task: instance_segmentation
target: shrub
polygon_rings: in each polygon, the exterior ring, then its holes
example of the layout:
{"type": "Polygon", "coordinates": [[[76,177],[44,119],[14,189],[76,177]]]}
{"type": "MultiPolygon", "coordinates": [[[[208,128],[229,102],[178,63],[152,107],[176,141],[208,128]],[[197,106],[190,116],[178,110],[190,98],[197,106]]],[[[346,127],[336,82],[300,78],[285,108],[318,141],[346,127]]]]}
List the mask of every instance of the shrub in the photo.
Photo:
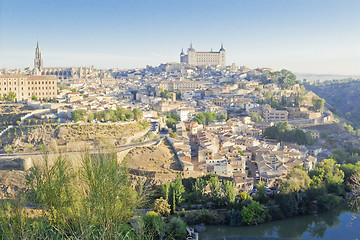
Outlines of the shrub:
{"type": "Polygon", "coordinates": [[[161,196],[160,198],[155,200],[153,210],[163,216],[168,216],[170,213],[170,206],[168,202],[164,199],[161,196]]]}
{"type": "Polygon", "coordinates": [[[166,239],[172,240],[173,239],[175,240],[186,239],[187,235],[186,225],[184,221],[179,218],[175,217],[169,221],[169,222],[166,227],[166,231],[167,235],[166,239]]]}
{"type": "Polygon", "coordinates": [[[153,211],[148,211],[144,217],[143,215],[144,227],[144,232],[145,236],[150,237],[150,239],[160,239],[162,236],[165,230],[165,224],[163,220],[161,218],[159,214],[153,211]]]}
{"type": "Polygon", "coordinates": [[[189,211],[185,213],[183,220],[189,225],[194,225],[204,223],[208,225],[214,225],[221,224],[225,222],[225,217],[215,210],[211,210],[203,209],[204,210],[193,211],[189,211]]]}
{"type": "Polygon", "coordinates": [[[241,211],[234,209],[227,211],[227,215],[228,223],[230,226],[239,226],[241,223],[241,211]]]}
{"type": "Polygon", "coordinates": [[[263,205],[258,202],[254,201],[252,201],[249,205],[245,206],[241,211],[242,222],[248,225],[257,225],[257,224],[265,222],[266,218],[267,218],[265,209],[263,205]]]}

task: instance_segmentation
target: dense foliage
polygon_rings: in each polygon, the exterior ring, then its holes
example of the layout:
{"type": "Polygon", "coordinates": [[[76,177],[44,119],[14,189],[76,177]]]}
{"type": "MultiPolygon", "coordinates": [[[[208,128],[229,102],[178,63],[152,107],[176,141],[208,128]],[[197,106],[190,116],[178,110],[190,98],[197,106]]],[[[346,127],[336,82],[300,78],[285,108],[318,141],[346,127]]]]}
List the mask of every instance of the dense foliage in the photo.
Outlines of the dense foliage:
{"type": "Polygon", "coordinates": [[[170,113],[166,114],[167,119],[166,120],[166,124],[168,128],[176,129],[175,128],[175,123],[179,121],[180,121],[180,116],[178,114],[174,113],[170,113]]]}
{"type": "Polygon", "coordinates": [[[279,141],[292,142],[302,145],[309,145],[313,144],[313,140],[310,133],[306,133],[302,130],[298,128],[296,128],[290,129],[290,127],[287,122],[279,122],[277,125],[266,128],[264,132],[264,136],[267,138],[271,139],[275,139],[279,141]]]}
{"type": "Polygon", "coordinates": [[[297,83],[295,73],[294,75],[291,71],[284,69],[280,70],[282,71],[277,71],[271,72],[269,71],[262,74],[261,78],[261,82],[264,84],[272,83],[277,84],[282,88],[287,89],[296,84],[297,83]]]}
{"type": "Polygon", "coordinates": [[[131,120],[135,119],[136,120],[141,120],[143,115],[143,113],[138,109],[134,109],[131,111],[127,109],[119,107],[115,110],[108,110],[96,112],[88,112],[85,110],[74,110],[71,114],[72,118],[74,122],[84,121],[88,121],[90,122],[94,120],[103,121],[109,121],[113,122],[131,120]]]}
{"type": "Polygon", "coordinates": [[[208,112],[204,112],[196,115],[192,120],[198,122],[200,124],[207,124],[212,121],[217,120],[222,120],[220,119],[226,120],[227,118],[227,114],[220,114],[216,115],[215,113],[208,112]]]}
{"type": "Polygon", "coordinates": [[[16,93],[12,91],[11,91],[7,94],[4,93],[2,97],[0,93],[0,101],[2,101],[15,102],[16,97],[16,93]]]}
{"type": "Polygon", "coordinates": [[[325,100],[321,98],[314,96],[312,99],[312,103],[315,110],[315,111],[319,111],[323,110],[325,102],[325,100]]]}
{"type": "Polygon", "coordinates": [[[321,212],[337,206],[345,195],[346,191],[350,191],[351,178],[360,168],[360,164],[352,165],[354,164],[337,165],[334,159],[326,159],[316,165],[316,167],[307,173],[303,167],[297,166],[291,170],[281,184],[279,193],[275,194],[268,189],[262,181],[256,186],[256,190],[251,196],[246,192],[238,192],[234,183],[226,180],[221,180],[215,175],[207,175],[194,179],[192,178],[180,180],[180,176],[173,184],[167,183],[161,186],[161,196],[169,201],[173,213],[182,209],[202,209],[182,212],[178,213],[187,224],[192,225],[203,223],[211,225],[216,224],[222,224],[226,223],[232,226],[259,224],[266,221],[280,219],[317,212],[321,212]],[[177,191],[178,195],[171,194],[176,188],[182,191],[177,191]],[[216,210],[224,208],[228,209],[225,211],[216,210]]]}

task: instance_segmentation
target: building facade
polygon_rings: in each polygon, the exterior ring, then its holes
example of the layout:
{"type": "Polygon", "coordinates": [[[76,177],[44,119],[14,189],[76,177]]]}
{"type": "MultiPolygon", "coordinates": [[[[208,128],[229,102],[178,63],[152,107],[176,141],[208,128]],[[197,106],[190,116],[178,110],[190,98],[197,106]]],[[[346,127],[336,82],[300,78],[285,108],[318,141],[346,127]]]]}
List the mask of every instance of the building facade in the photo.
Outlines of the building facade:
{"type": "Polygon", "coordinates": [[[30,100],[35,95],[39,100],[48,99],[52,99],[56,98],[57,94],[57,81],[56,76],[30,76],[18,74],[14,74],[12,75],[0,75],[0,92],[1,96],[7,95],[11,92],[14,92],[16,95],[15,101],[23,101],[30,100]]]}
{"type": "Polygon", "coordinates": [[[39,46],[39,42],[37,42],[37,46],[35,51],[34,68],[32,74],[35,75],[56,75],[59,80],[77,78],[90,78],[95,77],[95,75],[94,66],[88,67],[43,67],[43,61],[41,51],[39,46]]]}
{"type": "Polygon", "coordinates": [[[226,52],[222,43],[220,50],[217,52],[212,51],[208,52],[197,52],[193,47],[191,42],[190,47],[187,51],[187,55],[182,51],[180,54],[180,63],[184,63],[195,66],[215,66],[219,65],[222,66],[226,66],[226,52]]]}
{"type": "Polygon", "coordinates": [[[281,121],[285,122],[288,121],[288,112],[285,110],[278,110],[271,108],[271,106],[267,104],[262,106],[262,114],[265,121],[265,122],[274,121],[276,122],[281,121]]]}

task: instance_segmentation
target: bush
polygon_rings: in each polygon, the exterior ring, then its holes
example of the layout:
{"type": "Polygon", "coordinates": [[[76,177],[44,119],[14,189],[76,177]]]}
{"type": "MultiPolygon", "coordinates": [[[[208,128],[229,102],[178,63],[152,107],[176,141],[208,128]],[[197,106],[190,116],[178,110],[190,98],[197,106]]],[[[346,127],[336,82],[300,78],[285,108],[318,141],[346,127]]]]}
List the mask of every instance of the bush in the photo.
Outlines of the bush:
{"type": "Polygon", "coordinates": [[[194,225],[203,223],[209,225],[214,225],[221,224],[225,223],[225,216],[224,216],[217,211],[215,210],[210,210],[205,209],[201,210],[195,211],[190,211],[186,212],[183,218],[184,221],[189,225],[194,225]]]}
{"type": "Polygon", "coordinates": [[[230,226],[239,226],[241,223],[241,211],[234,209],[227,211],[227,215],[228,223],[230,226]]]}
{"type": "Polygon", "coordinates": [[[166,232],[167,236],[166,239],[173,239],[175,240],[186,239],[187,235],[186,225],[184,221],[177,217],[173,217],[169,222],[166,227],[166,232]]]}
{"type": "Polygon", "coordinates": [[[155,200],[153,210],[163,216],[168,216],[170,213],[170,206],[168,202],[164,199],[161,196],[160,198],[155,200]]]}
{"type": "Polygon", "coordinates": [[[248,225],[258,225],[256,224],[262,223],[266,221],[268,217],[268,215],[263,205],[258,202],[254,201],[252,201],[249,205],[245,206],[241,211],[242,222],[248,225]]]}
{"type": "Polygon", "coordinates": [[[159,239],[162,237],[165,230],[165,224],[163,220],[161,218],[159,214],[153,211],[150,211],[146,213],[146,215],[142,218],[144,222],[144,232],[145,236],[150,237],[150,239],[159,239]]]}
{"type": "MultiPolygon", "coordinates": [[[[65,158],[60,156],[52,167],[45,157],[45,166],[36,166],[31,169],[31,173],[28,179],[31,190],[28,200],[39,204],[39,207],[43,209],[44,215],[36,219],[27,218],[29,222],[26,226],[30,227],[38,224],[46,226],[46,229],[37,227],[33,229],[26,229],[30,232],[24,238],[35,239],[37,238],[44,239],[79,238],[87,239],[110,238],[121,239],[134,233],[130,231],[128,224],[133,215],[134,209],[140,205],[145,191],[138,190],[138,194],[129,181],[126,167],[118,165],[115,154],[96,154],[84,153],[79,170],[74,172],[70,164],[65,158]],[[32,231],[38,231],[36,234],[32,231]]],[[[25,236],[20,236],[14,234],[12,238],[17,239],[25,236]]]]}

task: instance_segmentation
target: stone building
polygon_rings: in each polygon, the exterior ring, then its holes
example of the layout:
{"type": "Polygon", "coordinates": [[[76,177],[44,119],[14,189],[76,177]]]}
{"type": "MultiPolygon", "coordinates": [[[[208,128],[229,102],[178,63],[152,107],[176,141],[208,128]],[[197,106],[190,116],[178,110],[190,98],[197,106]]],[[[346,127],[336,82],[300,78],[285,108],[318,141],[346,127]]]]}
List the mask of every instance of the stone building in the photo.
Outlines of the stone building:
{"type": "Polygon", "coordinates": [[[30,76],[18,74],[14,74],[12,75],[0,75],[0,93],[3,97],[4,94],[8,95],[10,91],[16,93],[16,101],[21,101],[30,100],[34,96],[41,100],[46,99],[52,99],[56,98],[57,94],[57,83],[56,76],[30,76]]]}
{"type": "Polygon", "coordinates": [[[43,67],[43,61],[41,51],[39,46],[39,42],[37,42],[37,46],[35,51],[34,68],[32,74],[35,75],[55,75],[60,80],[72,78],[90,78],[95,76],[94,66],[88,67],[43,67]]]}
{"type": "Polygon", "coordinates": [[[265,121],[265,122],[274,121],[276,122],[281,121],[285,122],[288,121],[288,112],[285,110],[278,110],[271,108],[271,106],[267,104],[266,104],[262,106],[262,115],[265,121]]]}
{"type": "Polygon", "coordinates": [[[214,66],[218,65],[222,66],[226,66],[226,52],[222,44],[221,47],[219,51],[217,52],[212,51],[208,52],[197,52],[193,47],[191,42],[190,47],[191,48],[188,48],[187,54],[186,56],[182,49],[182,51],[180,54],[180,63],[186,63],[190,65],[197,66],[214,66]]]}

